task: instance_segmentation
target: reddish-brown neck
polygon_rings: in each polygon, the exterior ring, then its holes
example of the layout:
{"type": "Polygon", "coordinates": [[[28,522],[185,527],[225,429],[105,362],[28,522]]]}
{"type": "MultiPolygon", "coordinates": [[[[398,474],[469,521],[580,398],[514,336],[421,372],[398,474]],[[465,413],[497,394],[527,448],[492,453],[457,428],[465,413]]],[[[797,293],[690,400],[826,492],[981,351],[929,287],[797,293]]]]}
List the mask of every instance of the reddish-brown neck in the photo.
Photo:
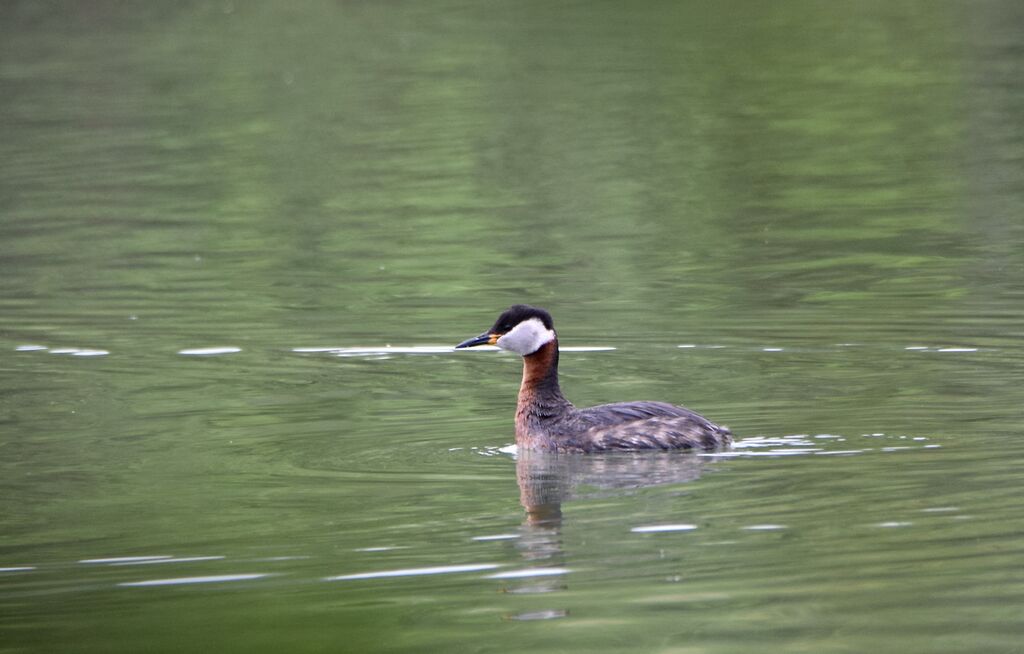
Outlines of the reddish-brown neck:
{"type": "Polygon", "coordinates": [[[558,362],[558,348],[557,339],[550,341],[531,354],[523,357],[524,364],[521,390],[529,389],[538,389],[545,386],[554,386],[557,390],[558,384],[557,372],[558,362]]]}
{"type": "Polygon", "coordinates": [[[552,340],[533,353],[523,357],[524,365],[522,382],[519,393],[516,420],[517,441],[533,439],[538,437],[545,432],[547,421],[565,414],[572,406],[561,393],[558,380],[558,347],[557,340],[552,340]]]}

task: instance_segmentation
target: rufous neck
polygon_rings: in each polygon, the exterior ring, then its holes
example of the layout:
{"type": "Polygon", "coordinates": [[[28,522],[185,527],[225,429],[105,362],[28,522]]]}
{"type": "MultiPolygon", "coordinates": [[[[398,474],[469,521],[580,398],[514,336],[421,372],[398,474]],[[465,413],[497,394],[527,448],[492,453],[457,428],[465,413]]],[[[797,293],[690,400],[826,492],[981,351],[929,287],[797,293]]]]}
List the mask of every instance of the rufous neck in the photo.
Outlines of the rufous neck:
{"type": "Polygon", "coordinates": [[[533,353],[523,357],[524,366],[523,368],[522,389],[530,389],[536,391],[544,389],[551,389],[558,390],[558,360],[559,356],[557,339],[553,339],[533,353]]]}
{"type": "Polygon", "coordinates": [[[571,405],[564,397],[561,392],[558,379],[558,360],[559,356],[557,338],[544,345],[532,354],[523,357],[524,364],[522,381],[519,393],[519,412],[537,416],[553,415],[571,405]]]}

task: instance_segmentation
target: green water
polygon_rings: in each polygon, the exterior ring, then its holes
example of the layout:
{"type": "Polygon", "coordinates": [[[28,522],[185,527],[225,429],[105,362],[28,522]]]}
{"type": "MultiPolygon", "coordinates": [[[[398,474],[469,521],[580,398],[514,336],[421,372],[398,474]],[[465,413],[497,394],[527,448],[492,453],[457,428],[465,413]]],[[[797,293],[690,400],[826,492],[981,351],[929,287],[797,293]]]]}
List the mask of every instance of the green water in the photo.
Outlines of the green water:
{"type": "Polygon", "coordinates": [[[6,2],[0,8],[0,652],[1018,652],[1024,636],[1024,173],[1024,12],[1018,2],[730,3],[373,2],[249,3],[6,2]],[[648,398],[683,403],[734,429],[738,445],[722,455],[514,456],[508,449],[520,363],[514,355],[448,349],[489,326],[501,308],[525,300],[551,309],[560,333],[564,390],[577,404],[648,398]]]}

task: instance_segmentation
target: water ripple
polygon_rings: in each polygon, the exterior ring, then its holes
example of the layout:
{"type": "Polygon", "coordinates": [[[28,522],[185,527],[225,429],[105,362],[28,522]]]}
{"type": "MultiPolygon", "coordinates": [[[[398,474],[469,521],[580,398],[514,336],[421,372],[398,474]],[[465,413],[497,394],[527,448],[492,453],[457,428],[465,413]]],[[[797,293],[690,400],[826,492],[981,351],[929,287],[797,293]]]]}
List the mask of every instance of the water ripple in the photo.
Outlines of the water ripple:
{"type": "Polygon", "coordinates": [[[840,443],[849,441],[847,437],[833,434],[820,434],[812,436],[800,434],[777,437],[754,436],[737,440],[729,451],[697,453],[697,456],[714,459],[749,457],[773,457],[811,455],[853,455],[876,451],[887,453],[942,448],[939,444],[928,443],[929,439],[923,436],[892,436],[882,433],[862,434],[865,439],[890,439],[914,444],[889,445],[878,447],[865,447],[830,450],[822,446],[828,443],[840,443]]]}
{"type": "Polygon", "coordinates": [[[572,572],[569,568],[551,567],[549,568],[528,568],[491,574],[485,577],[489,579],[516,579],[525,578],[563,575],[572,572]]]}
{"type": "Polygon", "coordinates": [[[223,560],[225,556],[195,556],[193,557],[183,557],[175,558],[171,557],[165,558],[156,558],[144,560],[128,561],[123,561],[112,563],[110,565],[119,566],[131,566],[156,564],[177,563],[185,563],[206,561],[223,560]]]}
{"type": "Polygon", "coordinates": [[[178,351],[178,355],[195,356],[212,356],[237,353],[243,351],[238,347],[228,346],[226,347],[215,347],[195,348],[183,349],[178,351]]]}
{"type": "Polygon", "coordinates": [[[148,580],[133,582],[123,582],[118,584],[118,586],[127,587],[141,587],[187,585],[192,584],[219,583],[251,580],[263,578],[270,576],[270,573],[244,573],[242,574],[231,574],[187,577],[148,580]]]}
{"type": "Polygon", "coordinates": [[[171,559],[172,555],[148,555],[144,556],[133,556],[113,557],[86,559],[79,560],[78,562],[84,564],[116,564],[134,562],[144,562],[158,560],[164,560],[171,559]]]}
{"type": "Polygon", "coordinates": [[[498,564],[464,564],[462,565],[454,565],[418,568],[411,568],[368,572],[326,577],[324,581],[362,580],[370,579],[447,574],[491,570],[502,566],[498,564]]]}
{"type": "Polygon", "coordinates": [[[666,524],[664,525],[654,525],[634,527],[630,531],[634,533],[652,533],[675,532],[679,532],[696,530],[699,526],[692,524],[666,524]]]}

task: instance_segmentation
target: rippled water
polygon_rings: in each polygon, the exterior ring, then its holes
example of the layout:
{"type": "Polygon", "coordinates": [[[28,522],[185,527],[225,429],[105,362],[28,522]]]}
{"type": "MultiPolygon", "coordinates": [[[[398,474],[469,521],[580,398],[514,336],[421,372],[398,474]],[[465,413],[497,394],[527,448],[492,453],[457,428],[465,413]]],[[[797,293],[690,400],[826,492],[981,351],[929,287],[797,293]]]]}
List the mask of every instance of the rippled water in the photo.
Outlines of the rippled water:
{"type": "Polygon", "coordinates": [[[1013,652],[1024,638],[1024,439],[1024,176],[1021,11],[1017,5],[743,3],[724,8],[671,3],[624,5],[341,3],[291,9],[275,3],[146,3],[145,8],[103,3],[4,4],[0,25],[0,651],[630,651],[1013,652]],[[485,329],[504,306],[523,300],[549,307],[560,331],[563,389],[578,404],[649,398],[683,403],[732,428],[738,440],[729,452],[554,456],[515,452],[511,424],[520,361],[490,348],[454,352],[452,345],[485,329]]]}

